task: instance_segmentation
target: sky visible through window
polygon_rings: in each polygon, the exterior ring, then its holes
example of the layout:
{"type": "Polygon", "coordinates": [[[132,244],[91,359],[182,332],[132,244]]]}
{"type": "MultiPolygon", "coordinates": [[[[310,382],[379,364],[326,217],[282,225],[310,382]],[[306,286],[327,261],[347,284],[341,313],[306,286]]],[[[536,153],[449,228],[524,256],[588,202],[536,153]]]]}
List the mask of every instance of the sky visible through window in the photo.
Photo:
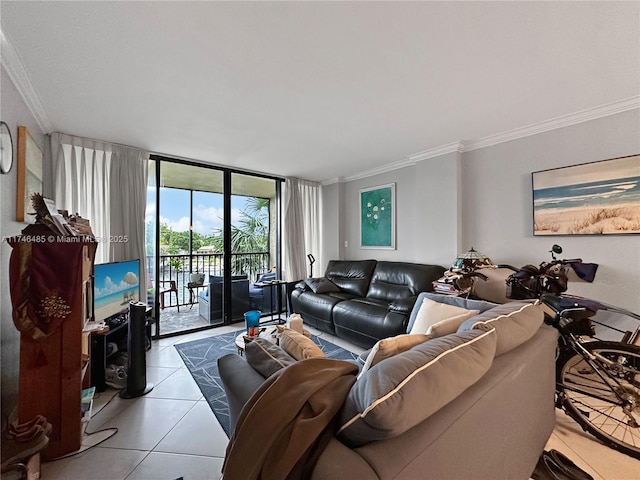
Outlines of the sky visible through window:
{"type": "MultiPolygon", "coordinates": [[[[194,192],[194,198],[193,203],[194,209],[193,213],[194,231],[207,237],[223,227],[223,195],[205,192],[194,192]]],[[[160,224],[167,224],[173,231],[180,232],[189,231],[189,191],[163,187],[160,191],[160,224]]],[[[232,213],[231,224],[236,225],[241,216],[240,212],[246,207],[247,197],[234,195],[232,199],[232,213]]],[[[146,223],[154,222],[156,213],[155,202],[155,188],[149,188],[147,194],[146,223]]]]}

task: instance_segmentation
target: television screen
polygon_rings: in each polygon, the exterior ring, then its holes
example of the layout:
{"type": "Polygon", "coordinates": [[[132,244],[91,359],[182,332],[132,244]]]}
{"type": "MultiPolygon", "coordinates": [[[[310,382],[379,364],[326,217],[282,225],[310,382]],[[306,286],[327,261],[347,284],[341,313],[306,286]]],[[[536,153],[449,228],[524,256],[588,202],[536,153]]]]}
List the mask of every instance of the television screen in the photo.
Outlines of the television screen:
{"type": "Polygon", "coordinates": [[[104,321],[124,311],[128,311],[129,302],[134,301],[139,301],[139,272],[140,264],[139,260],[101,264],[94,265],[94,309],[95,321],[100,322],[104,321]]]}

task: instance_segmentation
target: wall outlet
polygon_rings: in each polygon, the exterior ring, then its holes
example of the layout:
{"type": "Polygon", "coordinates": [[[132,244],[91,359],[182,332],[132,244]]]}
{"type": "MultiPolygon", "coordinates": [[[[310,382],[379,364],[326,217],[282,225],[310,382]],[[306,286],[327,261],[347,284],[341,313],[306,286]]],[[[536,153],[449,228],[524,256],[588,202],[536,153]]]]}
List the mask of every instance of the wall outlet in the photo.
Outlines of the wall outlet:
{"type": "Polygon", "coordinates": [[[348,248],[349,244],[348,240],[345,240],[344,243],[344,247],[347,248],[348,248]]]}

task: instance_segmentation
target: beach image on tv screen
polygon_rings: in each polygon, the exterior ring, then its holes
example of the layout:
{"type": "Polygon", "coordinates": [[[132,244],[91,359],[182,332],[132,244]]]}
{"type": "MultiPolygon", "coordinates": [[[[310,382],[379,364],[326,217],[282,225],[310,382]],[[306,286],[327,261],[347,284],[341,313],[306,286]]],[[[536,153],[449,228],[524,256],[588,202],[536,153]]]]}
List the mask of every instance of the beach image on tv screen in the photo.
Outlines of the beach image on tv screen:
{"type": "Polygon", "coordinates": [[[123,311],[128,311],[129,302],[134,301],[139,301],[139,260],[104,264],[94,265],[94,312],[96,321],[103,321],[123,311]]]}

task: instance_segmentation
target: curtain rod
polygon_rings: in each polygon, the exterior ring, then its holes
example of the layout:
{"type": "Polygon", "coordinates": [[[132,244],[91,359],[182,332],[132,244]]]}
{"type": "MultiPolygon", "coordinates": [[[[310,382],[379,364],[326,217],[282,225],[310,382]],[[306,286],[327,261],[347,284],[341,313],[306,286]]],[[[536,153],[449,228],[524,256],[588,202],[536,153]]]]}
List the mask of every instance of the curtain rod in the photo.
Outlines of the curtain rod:
{"type": "MultiPolygon", "coordinates": [[[[80,138],[91,141],[101,143],[108,144],[116,146],[128,148],[138,150],[145,151],[149,151],[141,148],[123,144],[104,140],[97,139],[78,135],[76,135],[57,131],[52,133],[48,135],[55,133],[68,136],[80,138]]],[[[148,153],[151,154],[151,152],[148,153]]]]}
{"type": "Polygon", "coordinates": [[[56,131],[51,133],[56,133],[63,135],[82,138],[86,140],[128,148],[147,152],[149,155],[149,159],[154,160],[172,161],[180,163],[189,163],[197,166],[210,167],[216,167],[229,170],[233,173],[235,173],[259,175],[263,177],[281,181],[285,181],[285,178],[279,176],[266,174],[262,172],[247,170],[238,170],[226,165],[206,163],[195,159],[190,159],[178,156],[173,156],[157,152],[146,150],[141,148],[114,142],[76,135],[56,131]]]}

